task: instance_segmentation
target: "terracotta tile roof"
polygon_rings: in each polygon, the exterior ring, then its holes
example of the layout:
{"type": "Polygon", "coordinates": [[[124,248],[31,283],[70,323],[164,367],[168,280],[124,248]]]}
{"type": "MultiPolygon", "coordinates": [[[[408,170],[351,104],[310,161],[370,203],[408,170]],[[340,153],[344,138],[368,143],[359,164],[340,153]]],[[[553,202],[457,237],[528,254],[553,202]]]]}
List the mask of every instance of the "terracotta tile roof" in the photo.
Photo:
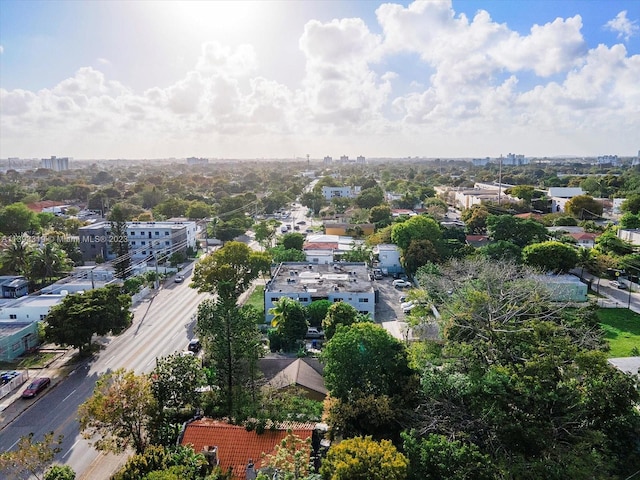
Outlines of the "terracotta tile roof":
{"type": "Polygon", "coordinates": [[[27,205],[29,209],[37,213],[42,212],[44,208],[50,208],[50,207],[66,205],[65,203],[57,201],[49,200],[44,200],[42,201],[34,202],[27,205]]]}
{"type": "Polygon", "coordinates": [[[589,240],[594,241],[598,236],[598,234],[585,232],[580,232],[582,233],[571,233],[569,234],[570,236],[578,241],[585,240],[589,240]]]}
{"type": "Polygon", "coordinates": [[[287,430],[291,429],[294,434],[303,440],[311,437],[316,425],[312,423],[302,423],[288,422],[278,425],[279,429],[275,430],[266,430],[260,435],[253,431],[247,431],[245,427],[231,424],[222,421],[206,418],[192,421],[186,426],[181,443],[183,445],[191,445],[196,453],[202,452],[204,446],[217,446],[219,465],[224,472],[232,467],[234,480],[245,480],[246,476],[245,468],[250,458],[254,461],[256,468],[260,468],[263,453],[268,454],[273,453],[275,447],[287,434],[287,430]]]}

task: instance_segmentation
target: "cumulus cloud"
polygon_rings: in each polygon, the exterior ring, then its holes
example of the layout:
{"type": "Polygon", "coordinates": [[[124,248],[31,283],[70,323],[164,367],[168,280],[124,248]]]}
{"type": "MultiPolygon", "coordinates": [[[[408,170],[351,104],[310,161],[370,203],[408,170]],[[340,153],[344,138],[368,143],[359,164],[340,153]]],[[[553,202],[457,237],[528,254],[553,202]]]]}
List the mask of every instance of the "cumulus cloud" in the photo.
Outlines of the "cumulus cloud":
{"type": "Polygon", "coordinates": [[[3,45],[0,45],[0,54],[3,54],[4,53],[4,49],[3,45]]]}
{"type": "Polygon", "coordinates": [[[618,13],[618,14],[614,19],[610,20],[605,24],[605,28],[609,30],[617,33],[617,37],[628,41],[633,36],[637,35],[640,29],[637,21],[632,21],[627,18],[627,10],[618,13]]]}
{"type": "MultiPolygon", "coordinates": [[[[99,156],[178,156],[215,145],[214,154],[233,156],[290,154],[302,148],[319,156],[357,146],[365,156],[400,155],[474,156],[491,154],[508,139],[508,149],[528,154],[575,153],[574,145],[607,153],[612,145],[630,145],[640,129],[640,55],[630,55],[623,44],[588,47],[582,33],[582,17],[557,18],[521,33],[493,20],[488,11],[480,10],[472,18],[455,12],[450,2],[420,2],[408,5],[384,4],[375,11],[382,32],[378,34],[359,17],[307,22],[297,44],[305,61],[300,83],[287,86],[263,74],[256,51],[252,45],[229,46],[216,42],[203,43],[197,61],[176,82],[137,93],[95,68],[85,67],[51,88],[38,91],[0,89],[0,121],[2,150],[24,156],[24,145],[73,145],[80,149],[72,155],[93,157],[92,148],[107,149],[99,156]],[[408,60],[420,62],[424,68],[394,71],[392,66],[408,60]],[[545,151],[551,143],[556,152],[545,151]]],[[[623,11],[616,18],[626,20],[632,27],[616,27],[616,31],[636,32],[623,11]]]]}

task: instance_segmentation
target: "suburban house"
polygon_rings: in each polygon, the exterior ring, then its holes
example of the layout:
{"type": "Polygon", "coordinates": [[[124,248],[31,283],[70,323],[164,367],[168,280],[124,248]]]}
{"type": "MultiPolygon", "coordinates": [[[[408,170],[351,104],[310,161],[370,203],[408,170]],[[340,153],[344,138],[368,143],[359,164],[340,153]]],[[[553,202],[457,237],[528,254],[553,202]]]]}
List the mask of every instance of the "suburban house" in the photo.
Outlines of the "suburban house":
{"type": "Polygon", "coordinates": [[[372,262],[375,267],[392,274],[395,273],[401,273],[405,271],[401,264],[400,259],[400,250],[395,244],[380,244],[375,246],[372,251],[372,262]]]}
{"type": "Polygon", "coordinates": [[[369,315],[375,321],[375,302],[376,296],[373,283],[370,277],[366,263],[352,262],[344,262],[329,264],[316,264],[300,262],[283,262],[276,266],[271,278],[267,283],[264,290],[265,322],[270,323],[274,316],[268,312],[281,297],[289,297],[306,306],[317,300],[327,300],[334,302],[344,301],[348,303],[361,313],[369,315]]]}
{"type": "Polygon", "coordinates": [[[328,392],[324,382],[323,373],[323,365],[317,358],[309,357],[307,358],[273,357],[259,359],[258,367],[263,374],[266,381],[266,387],[281,389],[298,388],[305,392],[305,396],[313,400],[320,401],[324,400],[328,392]]]}
{"type": "Polygon", "coordinates": [[[196,453],[203,453],[212,466],[217,466],[225,473],[231,470],[231,479],[236,480],[255,479],[258,472],[265,469],[264,455],[275,454],[275,449],[290,432],[303,440],[311,439],[311,455],[315,458],[320,451],[323,438],[326,428],[323,424],[288,422],[270,425],[261,434],[254,430],[249,431],[244,425],[233,425],[223,421],[206,418],[202,418],[188,422],[185,426],[179,440],[182,446],[191,446],[196,453]]]}
{"type": "Polygon", "coordinates": [[[585,193],[580,187],[550,187],[548,190],[547,195],[551,200],[551,213],[564,212],[566,203],[575,196],[583,195],[585,193]]]}
{"type": "Polygon", "coordinates": [[[596,233],[585,232],[583,228],[578,226],[553,226],[547,228],[549,232],[557,233],[561,233],[571,237],[576,241],[576,246],[590,249],[595,246],[595,239],[600,235],[596,233]]]}
{"type": "Polygon", "coordinates": [[[572,275],[564,274],[562,275],[542,275],[535,278],[547,288],[551,300],[557,302],[587,302],[588,285],[582,282],[578,277],[572,275]]]}
{"type": "Polygon", "coordinates": [[[364,243],[362,240],[356,240],[349,236],[345,236],[324,234],[311,234],[307,236],[303,245],[303,251],[306,256],[306,261],[311,263],[324,264],[332,263],[336,261],[346,252],[352,250],[355,245],[360,245],[364,243]]]}
{"type": "MultiPolygon", "coordinates": [[[[133,261],[155,258],[168,255],[177,252],[186,252],[187,248],[197,249],[197,227],[196,222],[183,219],[172,219],[167,221],[147,222],[127,222],[126,231],[131,257],[133,261]]],[[[79,246],[84,261],[94,260],[98,256],[108,260],[116,257],[112,251],[111,222],[101,222],[79,228],[79,246]]]]}
{"type": "Polygon", "coordinates": [[[16,298],[24,296],[28,294],[28,281],[25,277],[19,276],[0,276],[0,297],[4,299],[11,298],[16,298]]]}

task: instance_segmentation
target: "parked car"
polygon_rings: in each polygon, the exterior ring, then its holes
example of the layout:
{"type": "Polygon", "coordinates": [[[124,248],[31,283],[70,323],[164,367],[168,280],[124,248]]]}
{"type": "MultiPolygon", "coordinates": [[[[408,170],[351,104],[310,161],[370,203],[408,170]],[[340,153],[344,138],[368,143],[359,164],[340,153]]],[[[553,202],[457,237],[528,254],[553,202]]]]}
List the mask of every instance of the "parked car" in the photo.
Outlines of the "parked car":
{"type": "Polygon", "coordinates": [[[298,221],[297,224],[300,225],[306,225],[306,221],[302,220],[300,221],[298,221]]]}
{"type": "Polygon", "coordinates": [[[42,378],[37,378],[24,390],[22,394],[22,398],[32,398],[45,389],[50,385],[51,379],[47,377],[40,377],[42,378]]]}
{"type": "Polygon", "coordinates": [[[324,338],[324,332],[316,327],[309,327],[305,336],[305,338],[310,339],[319,339],[324,338]]]}
{"type": "Polygon", "coordinates": [[[614,280],[610,282],[610,286],[620,289],[626,289],[626,285],[623,283],[614,280]]]}
{"type": "Polygon", "coordinates": [[[411,304],[405,307],[403,307],[403,313],[406,314],[410,313],[411,311],[412,310],[418,306],[418,304],[415,304],[411,303],[411,304]]]}
{"type": "Polygon", "coordinates": [[[190,341],[187,348],[188,351],[196,353],[200,351],[201,347],[201,345],[199,341],[199,339],[195,338],[191,340],[190,341]]]}
{"type": "Polygon", "coordinates": [[[402,303],[401,304],[401,308],[405,309],[406,308],[411,307],[415,302],[411,300],[407,301],[406,301],[402,303]]]}
{"type": "Polygon", "coordinates": [[[397,279],[399,280],[394,280],[392,284],[395,288],[408,288],[412,286],[411,283],[401,279],[397,279]]]}
{"type": "Polygon", "coordinates": [[[407,302],[407,297],[408,299],[407,295],[401,295],[399,298],[399,302],[402,304],[406,302],[407,302]]]}
{"type": "Polygon", "coordinates": [[[177,274],[174,279],[174,282],[177,283],[182,283],[184,280],[184,276],[181,274],[177,274]]]}

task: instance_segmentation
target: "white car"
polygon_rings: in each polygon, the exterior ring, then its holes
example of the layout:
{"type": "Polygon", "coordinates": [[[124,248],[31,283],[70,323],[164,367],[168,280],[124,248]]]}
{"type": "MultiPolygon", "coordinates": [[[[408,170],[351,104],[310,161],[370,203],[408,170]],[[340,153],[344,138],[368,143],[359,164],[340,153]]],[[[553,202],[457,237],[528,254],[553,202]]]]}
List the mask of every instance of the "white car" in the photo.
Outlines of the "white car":
{"type": "Polygon", "coordinates": [[[418,304],[413,304],[412,302],[412,304],[406,307],[403,307],[403,313],[406,314],[410,313],[412,310],[418,306],[418,304]]]}
{"type": "Polygon", "coordinates": [[[408,301],[401,303],[401,308],[405,309],[406,308],[413,306],[415,302],[411,300],[409,301],[408,301]]]}
{"type": "Polygon", "coordinates": [[[412,286],[410,282],[400,279],[399,279],[392,281],[392,285],[396,288],[408,288],[412,286]]]}

